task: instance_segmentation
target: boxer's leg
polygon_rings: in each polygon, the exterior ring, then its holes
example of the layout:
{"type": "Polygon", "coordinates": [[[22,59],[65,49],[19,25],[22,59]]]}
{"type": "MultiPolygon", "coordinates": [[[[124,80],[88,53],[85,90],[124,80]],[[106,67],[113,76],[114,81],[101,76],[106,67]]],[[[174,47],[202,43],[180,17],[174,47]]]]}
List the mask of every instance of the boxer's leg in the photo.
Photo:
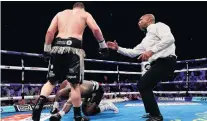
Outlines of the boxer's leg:
{"type": "Polygon", "coordinates": [[[78,52],[79,51],[81,50],[77,49],[77,52],[76,54],[72,54],[68,55],[67,59],[65,59],[66,61],[66,65],[68,65],[67,71],[68,69],[68,71],[66,75],[67,80],[70,82],[71,87],[71,91],[70,95],[71,101],[73,105],[74,113],[74,120],[77,121],[87,121],[90,120],[81,116],[81,108],[80,110],[81,103],[81,99],[80,84],[82,83],[82,79],[84,79],[81,77],[82,69],[83,68],[81,64],[84,60],[79,56],[81,56],[81,52],[78,52]]]}
{"type": "Polygon", "coordinates": [[[101,101],[104,94],[104,92],[101,86],[100,86],[98,90],[95,93],[94,91],[95,95],[94,98],[92,93],[92,97],[89,99],[85,99],[84,103],[83,104],[82,108],[84,115],[89,116],[97,115],[98,114],[106,110],[112,110],[116,113],[118,113],[118,109],[113,103],[109,103],[109,102],[104,104],[100,104],[101,101]]]}
{"type": "Polygon", "coordinates": [[[84,104],[83,103],[82,108],[84,115],[89,116],[93,116],[98,114],[107,110],[111,110],[115,113],[118,113],[119,111],[118,109],[113,103],[109,102],[102,104],[98,105],[94,102],[92,103],[88,102],[84,104]]]}
{"type": "Polygon", "coordinates": [[[74,118],[79,117],[81,116],[81,112],[80,108],[81,104],[81,98],[80,89],[80,85],[78,84],[71,84],[71,100],[73,105],[74,111],[74,118]]]}
{"type": "Polygon", "coordinates": [[[46,97],[48,97],[51,93],[52,92],[54,87],[55,87],[55,83],[52,84],[50,81],[46,81],[48,82],[42,86],[44,87],[42,87],[40,95],[46,97]]]}
{"type": "Polygon", "coordinates": [[[102,98],[104,94],[103,87],[102,89],[101,85],[97,91],[97,93],[95,99],[98,99],[98,102],[96,102],[98,105],[97,109],[98,108],[100,109],[100,113],[101,112],[108,110],[112,110],[114,113],[118,113],[119,111],[119,110],[112,102],[108,102],[100,104],[102,98]]]}
{"type": "Polygon", "coordinates": [[[60,63],[61,58],[57,55],[53,55],[55,56],[52,56],[51,60],[51,64],[49,65],[49,69],[47,77],[48,80],[46,84],[45,83],[41,90],[40,96],[37,101],[33,110],[33,112],[32,117],[33,121],[39,121],[40,119],[41,112],[45,103],[46,103],[47,99],[47,98],[51,93],[57,82],[60,78],[60,74],[61,72],[60,67],[61,61],[60,63]]]}

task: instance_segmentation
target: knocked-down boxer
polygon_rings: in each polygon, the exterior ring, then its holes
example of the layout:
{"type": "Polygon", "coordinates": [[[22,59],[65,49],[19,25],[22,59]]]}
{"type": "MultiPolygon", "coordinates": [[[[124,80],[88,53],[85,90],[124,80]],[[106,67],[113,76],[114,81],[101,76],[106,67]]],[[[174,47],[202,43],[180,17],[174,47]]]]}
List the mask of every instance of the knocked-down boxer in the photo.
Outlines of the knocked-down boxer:
{"type": "MultiPolygon", "coordinates": [[[[85,81],[85,79],[81,85],[80,84],[81,97],[84,98],[83,101],[82,106],[82,110],[85,116],[92,116],[100,113],[107,110],[111,110],[115,112],[116,113],[118,113],[119,110],[118,109],[113,103],[109,102],[101,102],[104,92],[101,85],[99,85],[99,83],[95,81],[85,81]]],[[[69,112],[72,106],[70,96],[67,101],[64,105],[61,111],[58,112],[59,105],[58,101],[59,101],[61,97],[66,97],[69,95],[71,88],[70,83],[66,80],[60,85],[60,89],[56,94],[55,101],[52,109],[50,113],[55,114],[50,117],[50,121],[59,121],[65,114],[69,112]]]]}

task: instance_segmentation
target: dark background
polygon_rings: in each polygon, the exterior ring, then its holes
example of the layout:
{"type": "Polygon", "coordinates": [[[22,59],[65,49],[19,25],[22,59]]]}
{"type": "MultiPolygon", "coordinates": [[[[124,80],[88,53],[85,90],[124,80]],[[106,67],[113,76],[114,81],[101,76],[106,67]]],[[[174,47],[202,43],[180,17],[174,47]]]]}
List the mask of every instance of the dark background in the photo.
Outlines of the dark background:
{"type": "MultiPolygon", "coordinates": [[[[206,29],[207,25],[207,6],[206,2],[148,2],[150,1],[142,2],[96,2],[84,2],[87,11],[91,13],[100,27],[104,35],[106,41],[112,41],[116,39],[120,46],[128,48],[132,48],[141,42],[142,38],[145,36],[143,32],[139,30],[137,23],[139,19],[143,14],[150,13],[154,14],[157,22],[163,22],[170,26],[172,32],[176,40],[176,53],[178,57],[178,60],[192,59],[197,58],[202,58],[207,56],[206,43],[207,39],[206,38],[207,33],[206,29]]],[[[71,9],[74,2],[69,1],[67,2],[2,2],[1,7],[1,28],[2,32],[1,45],[1,50],[6,50],[21,51],[35,53],[42,53],[43,49],[45,34],[52,19],[56,13],[65,9],[71,9]]],[[[12,65],[21,66],[21,58],[25,59],[25,66],[47,67],[47,63],[40,59],[35,57],[21,57],[12,55],[6,55],[2,54],[2,65],[12,65]]],[[[83,37],[84,38],[83,45],[87,55],[86,58],[95,59],[100,59],[97,54],[98,44],[93,36],[92,32],[87,27],[83,37]]],[[[2,70],[2,81],[8,80],[15,82],[20,82],[21,72],[2,70]]],[[[31,82],[32,80],[39,81],[45,80],[46,72],[30,72],[25,72],[26,82],[31,82]]],[[[116,70],[116,65],[94,64],[86,62],[86,70],[93,70],[116,70]]],[[[138,62],[141,62],[137,60],[122,56],[113,51],[110,51],[110,57],[105,59],[107,60],[138,62]]],[[[140,71],[140,67],[130,66],[121,66],[120,70],[140,71]]],[[[85,76],[89,80],[101,75],[97,74],[89,74],[85,76]]],[[[116,78],[117,74],[112,76],[116,78]]]]}

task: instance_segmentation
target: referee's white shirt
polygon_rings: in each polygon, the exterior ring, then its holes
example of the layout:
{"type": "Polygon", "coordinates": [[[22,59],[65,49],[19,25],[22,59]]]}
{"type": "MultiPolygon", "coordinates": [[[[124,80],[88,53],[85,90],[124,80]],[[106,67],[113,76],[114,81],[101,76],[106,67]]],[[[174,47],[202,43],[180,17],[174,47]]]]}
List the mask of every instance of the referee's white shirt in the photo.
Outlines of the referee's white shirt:
{"type": "Polygon", "coordinates": [[[149,25],[147,28],[147,32],[145,37],[143,38],[142,42],[132,49],[120,47],[120,45],[117,51],[117,52],[123,55],[133,58],[143,53],[143,52],[151,50],[151,51],[155,53],[149,58],[148,62],[151,62],[159,58],[162,58],[172,55],[176,56],[175,52],[175,48],[176,48],[174,43],[175,41],[174,37],[172,34],[169,26],[163,23],[159,22],[158,23],[149,25]]]}

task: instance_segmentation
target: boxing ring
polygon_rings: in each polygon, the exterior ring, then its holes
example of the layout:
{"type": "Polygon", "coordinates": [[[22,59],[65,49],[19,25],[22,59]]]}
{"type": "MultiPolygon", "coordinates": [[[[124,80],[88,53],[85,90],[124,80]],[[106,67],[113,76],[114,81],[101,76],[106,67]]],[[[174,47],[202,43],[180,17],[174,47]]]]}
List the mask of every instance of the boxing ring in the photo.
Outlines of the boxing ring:
{"type": "MultiPolygon", "coordinates": [[[[207,58],[200,58],[202,59],[185,60],[181,61],[177,61],[177,64],[184,64],[186,67],[180,70],[176,70],[175,73],[185,73],[185,81],[174,81],[160,82],[159,85],[174,85],[179,86],[179,84],[184,85],[184,89],[179,91],[154,91],[161,112],[164,118],[164,121],[207,121],[207,80],[202,80],[192,81],[189,79],[190,75],[190,72],[203,71],[207,71],[207,68],[204,67],[200,68],[190,68],[189,65],[190,63],[194,63],[207,61],[207,58]],[[196,83],[201,83],[206,85],[206,90],[198,91],[194,91],[190,90],[191,85],[196,83]]],[[[115,114],[110,111],[106,111],[99,114],[95,116],[90,117],[91,120],[100,121],[118,121],[143,121],[147,120],[140,117],[145,113],[141,97],[139,97],[139,92],[121,92],[121,86],[136,86],[138,83],[120,83],[120,75],[140,75],[144,74],[147,70],[149,65],[146,62],[140,63],[122,62],[90,59],[85,59],[85,61],[93,63],[97,63],[116,64],[116,71],[104,70],[85,70],[85,73],[96,73],[113,74],[117,74],[117,84],[114,83],[110,84],[100,84],[103,86],[113,87],[118,86],[119,91],[115,92],[105,93],[104,96],[114,96],[113,102],[115,102],[115,104],[119,109],[119,113],[115,114]],[[140,72],[121,71],[119,67],[121,65],[126,65],[141,66],[140,72]],[[136,95],[138,96],[137,100],[132,101],[127,98],[119,98],[123,95],[136,95]]],[[[39,67],[25,67],[24,63],[24,59],[21,59],[21,66],[17,66],[1,65],[1,70],[17,70],[21,71],[21,78],[22,78],[20,83],[8,83],[0,84],[1,88],[3,87],[16,86],[21,87],[22,91],[22,95],[13,97],[0,97],[1,103],[2,101],[17,100],[24,100],[37,99],[39,95],[26,96],[24,90],[25,86],[37,87],[41,87],[43,84],[28,84],[24,83],[25,71],[32,71],[30,72],[39,71],[47,71],[49,68],[39,67]]],[[[31,118],[33,104],[27,104],[25,105],[21,105],[1,106],[1,121],[32,121],[31,118]]],[[[41,57],[42,55],[40,54],[21,52],[1,50],[1,54],[16,55],[22,56],[41,57]]],[[[49,117],[52,115],[49,112],[53,104],[46,104],[42,113],[41,117],[41,121],[49,121],[49,117]]],[[[72,121],[73,113],[72,109],[69,113],[64,116],[61,120],[64,121],[72,121]]],[[[54,98],[56,95],[50,95],[49,98],[54,98]]]]}

